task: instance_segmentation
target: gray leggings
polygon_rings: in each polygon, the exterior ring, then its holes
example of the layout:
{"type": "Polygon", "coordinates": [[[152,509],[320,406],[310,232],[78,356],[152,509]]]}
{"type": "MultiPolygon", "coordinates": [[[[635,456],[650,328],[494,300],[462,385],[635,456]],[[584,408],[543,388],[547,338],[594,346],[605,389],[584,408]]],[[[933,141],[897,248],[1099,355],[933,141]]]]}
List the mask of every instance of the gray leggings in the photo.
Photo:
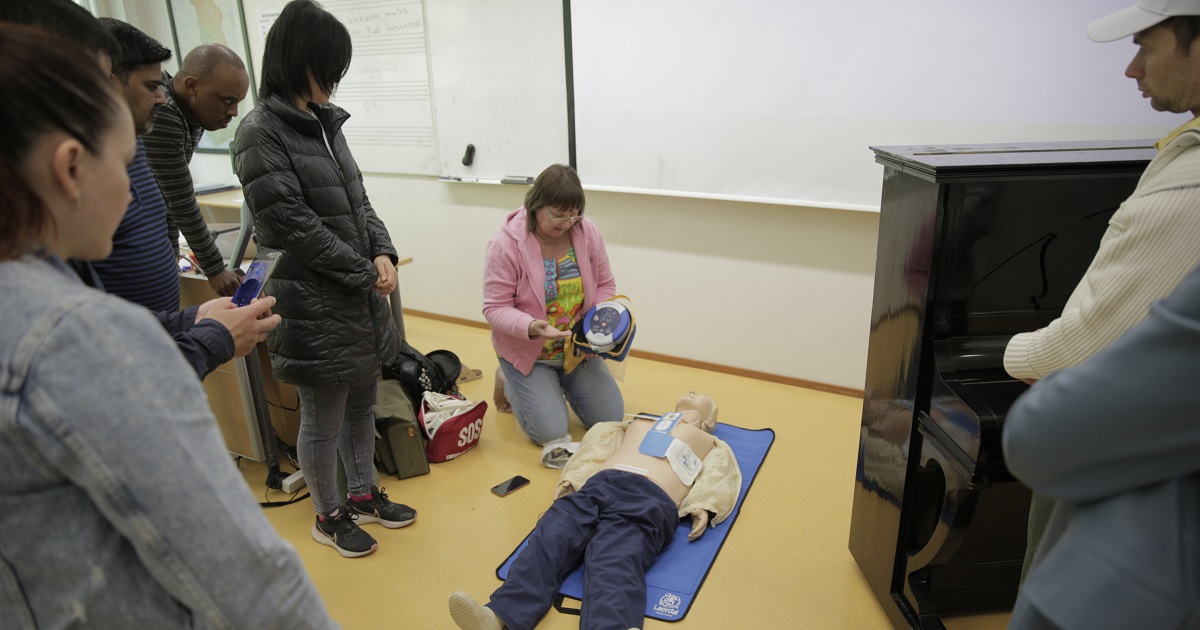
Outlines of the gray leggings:
{"type": "Polygon", "coordinates": [[[368,494],[373,483],[373,462],[375,437],[374,410],[377,383],[373,382],[366,385],[351,387],[315,387],[297,386],[300,402],[301,422],[297,443],[298,458],[317,513],[327,514],[338,508],[346,498],[337,496],[337,455],[341,453],[349,492],[356,495],[368,494]]]}

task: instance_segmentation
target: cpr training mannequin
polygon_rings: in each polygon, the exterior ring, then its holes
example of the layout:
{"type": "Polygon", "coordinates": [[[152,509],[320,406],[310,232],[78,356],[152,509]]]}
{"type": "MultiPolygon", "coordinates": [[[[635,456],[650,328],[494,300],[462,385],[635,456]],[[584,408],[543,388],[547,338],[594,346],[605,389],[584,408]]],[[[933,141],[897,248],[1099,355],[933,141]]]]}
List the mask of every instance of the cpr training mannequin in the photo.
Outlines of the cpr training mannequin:
{"type": "Polygon", "coordinates": [[[597,424],[586,433],[577,452],[565,463],[552,505],[540,519],[525,547],[511,566],[507,580],[493,593],[487,606],[478,605],[467,593],[455,592],[450,599],[450,612],[459,627],[467,630],[514,629],[533,628],[550,607],[562,583],[581,561],[586,560],[580,627],[587,629],[612,628],[623,630],[641,627],[646,603],[645,573],[658,553],[670,543],[681,517],[691,516],[692,524],[689,540],[700,538],[708,526],[721,523],[735,507],[741,487],[741,473],[730,447],[712,435],[717,419],[717,405],[707,396],[690,393],[677,401],[676,414],[597,424]],[[670,453],[669,457],[646,453],[670,453]]]}

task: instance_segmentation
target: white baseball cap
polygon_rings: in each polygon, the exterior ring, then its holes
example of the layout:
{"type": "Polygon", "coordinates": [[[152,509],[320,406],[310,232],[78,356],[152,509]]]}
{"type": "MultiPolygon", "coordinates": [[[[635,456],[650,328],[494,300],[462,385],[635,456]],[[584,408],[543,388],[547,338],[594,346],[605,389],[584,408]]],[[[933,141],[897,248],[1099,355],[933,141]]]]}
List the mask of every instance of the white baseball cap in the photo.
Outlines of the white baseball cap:
{"type": "Polygon", "coordinates": [[[1187,15],[1200,15],[1200,0],[1139,0],[1135,6],[1128,7],[1092,22],[1087,27],[1087,33],[1090,39],[1097,42],[1109,42],[1133,35],[1149,28],[1171,17],[1187,15]]]}

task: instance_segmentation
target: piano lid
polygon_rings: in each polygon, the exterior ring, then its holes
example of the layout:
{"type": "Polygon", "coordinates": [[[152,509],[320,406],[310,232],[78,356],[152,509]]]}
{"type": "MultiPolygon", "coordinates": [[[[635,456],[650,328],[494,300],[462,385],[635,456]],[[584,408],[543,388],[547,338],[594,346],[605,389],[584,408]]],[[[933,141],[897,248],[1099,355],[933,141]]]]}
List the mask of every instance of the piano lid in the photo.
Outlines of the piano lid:
{"type": "Polygon", "coordinates": [[[887,146],[869,147],[876,153],[876,163],[932,181],[962,178],[982,177],[1003,172],[1003,176],[1049,174],[1082,171],[1089,173],[1140,171],[1155,154],[1154,139],[1118,140],[993,144],[887,146]]]}

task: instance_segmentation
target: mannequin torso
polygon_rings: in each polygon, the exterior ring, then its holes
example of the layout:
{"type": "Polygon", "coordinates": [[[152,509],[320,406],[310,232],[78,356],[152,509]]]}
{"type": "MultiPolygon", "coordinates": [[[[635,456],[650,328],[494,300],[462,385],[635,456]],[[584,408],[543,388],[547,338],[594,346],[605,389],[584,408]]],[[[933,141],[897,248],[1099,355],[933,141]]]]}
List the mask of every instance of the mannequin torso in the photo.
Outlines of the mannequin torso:
{"type": "MultiPolygon", "coordinates": [[[[641,474],[657,484],[670,496],[677,506],[681,504],[691,488],[683,483],[673,470],[667,459],[643,454],[639,450],[642,441],[654,426],[655,421],[639,419],[630,423],[620,447],[599,470],[618,469],[641,474]]],[[[698,458],[703,459],[715,445],[715,438],[712,434],[682,420],[670,432],[673,437],[686,444],[698,458]]]]}

